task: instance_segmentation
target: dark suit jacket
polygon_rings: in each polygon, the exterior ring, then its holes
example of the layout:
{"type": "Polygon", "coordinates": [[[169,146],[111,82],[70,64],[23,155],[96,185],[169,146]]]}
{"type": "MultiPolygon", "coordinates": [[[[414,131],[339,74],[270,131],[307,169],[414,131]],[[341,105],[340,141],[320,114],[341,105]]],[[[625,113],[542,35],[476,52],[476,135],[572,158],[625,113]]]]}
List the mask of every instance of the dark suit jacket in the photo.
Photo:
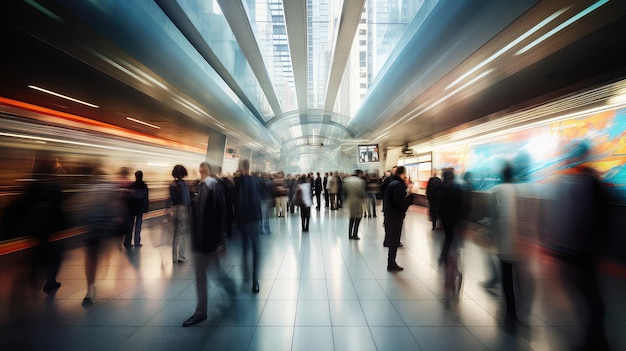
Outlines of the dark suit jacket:
{"type": "Polygon", "coordinates": [[[267,191],[263,184],[261,179],[247,175],[239,177],[236,183],[235,212],[236,221],[240,223],[250,223],[257,222],[262,220],[262,202],[265,201],[267,191]]]}
{"type": "Polygon", "coordinates": [[[224,216],[225,212],[224,189],[220,182],[213,178],[209,177],[198,185],[198,195],[192,200],[193,222],[192,241],[194,251],[205,253],[209,253],[215,251],[217,247],[224,244],[224,216]]]}
{"type": "Polygon", "coordinates": [[[316,177],[318,178],[315,178],[314,185],[315,193],[317,194],[321,192],[322,188],[322,181],[320,177],[316,177]]]}

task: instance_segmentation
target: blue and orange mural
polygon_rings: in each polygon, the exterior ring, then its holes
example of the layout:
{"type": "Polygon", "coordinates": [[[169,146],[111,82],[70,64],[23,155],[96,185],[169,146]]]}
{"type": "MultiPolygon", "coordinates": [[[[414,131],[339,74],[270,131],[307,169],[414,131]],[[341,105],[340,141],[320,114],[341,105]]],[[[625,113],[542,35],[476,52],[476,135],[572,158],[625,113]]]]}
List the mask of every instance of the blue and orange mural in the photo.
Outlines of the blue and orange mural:
{"type": "Polygon", "coordinates": [[[486,191],[499,182],[499,172],[505,162],[512,164],[517,182],[541,182],[547,179],[559,169],[570,145],[585,140],[591,143],[592,150],[588,165],[598,171],[606,185],[612,189],[611,193],[618,201],[626,203],[626,108],[617,109],[572,119],[560,121],[457,146],[453,148],[436,150],[432,152],[435,168],[453,167],[459,173],[471,172],[473,185],[476,190],[486,191]]]}

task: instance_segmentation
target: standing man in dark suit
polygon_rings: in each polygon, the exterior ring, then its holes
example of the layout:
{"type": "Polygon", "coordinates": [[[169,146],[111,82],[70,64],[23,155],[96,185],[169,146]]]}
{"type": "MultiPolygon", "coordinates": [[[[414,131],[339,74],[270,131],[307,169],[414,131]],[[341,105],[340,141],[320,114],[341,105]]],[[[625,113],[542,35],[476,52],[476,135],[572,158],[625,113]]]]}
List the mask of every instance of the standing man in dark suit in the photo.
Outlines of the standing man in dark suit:
{"type": "Polygon", "coordinates": [[[329,206],[329,195],[327,190],[328,178],[328,172],[325,172],[325,174],[323,180],[323,187],[325,203],[325,208],[328,208],[329,206]]]}
{"type": "MultiPolygon", "coordinates": [[[[385,195],[385,191],[395,172],[397,168],[397,166],[393,166],[391,170],[392,171],[387,171],[385,172],[385,176],[380,186],[380,190],[383,200],[382,208],[383,214],[385,211],[385,203],[384,199],[385,195]]],[[[383,244],[384,247],[389,247],[388,240],[388,235],[385,228],[385,234],[383,244]]],[[[402,246],[401,242],[398,246],[402,246]]]]}
{"type": "Polygon", "coordinates": [[[199,169],[201,180],[198,186],[198,194],[192,201],[192,244],[196,276],[197,298],[197,305],[194,314],[183,323],[183,327],[187,327],[207,319],[207,271],[208,265],[213,261],[215,265],[219,265],[218,255],[223,255],[225,251],[224,240],[224,216],[225,210],[224,189],[221,182],[217,180],[217,166],[210,165],[206,162],[201,162],[199,169]]]}
{"type": "Polygon", "coordinates": [[[321,177],[319,172],[317,172],[317,177],[315,178],[314,185],[314,190],[316,199],[317,207],[316,205],[316,210],[320,211],[322,184],[322,182],[321,177]]]}
{"type": "Polygon", "coordinates": [[[426,191],[426,195],[429,205],[429,214],[431,219],[432,225],[432,229],[435,230],[437,226],[438,213],[439,201],[439,187],[442,183],[441,179],[437,175],[437,171],[433,169],[432,176],[428,181],[426,191]]]}
{"type": "Polygon", "coordinates": [[[439,187],[439,215],[443,223],[444,228],[445,238],[439,258],[439,263],[446,263],[448,258],[450,247],[453,241],[456,229],[463,211],[463,193],[461,187],[454,182],[454,174],[453,169],[448,169],[443,172],[443,180],[439,187]]]}
{"type": "Polygon", "coordinates": [[[124,246],[130,246],[134,227],[134,247],[138,248],[142,246],[141,241],[141,233],[143,218],[143,214],[148,212],[149,206],[148,188],[146,184],[143,180],[143,172],[139,170],[135,172],[135,181],[129,185],[130,195],[130,209],[129,214],[131,223],[125,235],[124,246]]]}
{"type": "Polygon", "coordinates": [[[385,218],[384,223],[388,247],[389,247],[387,269],[389,272],[402,271],[404,267],[400,267],[396,262],[396,255],[398,247],[400,244],[400,238],[404,219],[409,206],[412,202],[412,194],[407,191],[407,184],[408,180],[406,174],[406,168],[403,166],[398,166],[394,174],[391,178],[384,192],[385,218]]]}
{"type": "Polygon", "coordinates": [[[261,182],[259,178],[250,175],[250,168],[249,160],[245,159],[241,161],[240,169],[242,173],[236,184],[235,216],[239,230],[242,234],[244,273],[247,279],[248,264],[247,260],[248,254],[248,247],[251,246],[252,252],[252,293],[259,293],[259,286],[257,269],[259,264],[260,246],[260,241],[259,236],[261,232],[263,219],[262,210],[263,203],[267,195],[267,189],[261,182]]]}

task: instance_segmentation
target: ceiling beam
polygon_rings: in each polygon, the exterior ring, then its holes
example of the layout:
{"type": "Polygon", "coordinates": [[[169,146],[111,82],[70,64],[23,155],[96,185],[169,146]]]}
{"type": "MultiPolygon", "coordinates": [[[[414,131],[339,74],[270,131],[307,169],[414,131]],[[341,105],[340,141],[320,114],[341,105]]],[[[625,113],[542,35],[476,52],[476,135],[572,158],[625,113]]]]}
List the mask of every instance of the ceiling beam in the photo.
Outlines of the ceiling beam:
{"type": "Polygon", "coordinates": [[[306,112],[308,108],[308,75],[307,42],[307,24],[306,1],[284,1],[284,5],[285,19],[294,75],[298,104],[298,108],[300,112],[306,112]]]}
{"type": "MultiPolygon", "coordinates": [[[[333,111],[334,106],[339,89],[346,67],[354,38],[358,28],[365,0],[345,0],[343,4],[335,45],[333,51],[329,77],[327,85],[324,108],[324,112],[333,111]]],[[[325,112],[320,128],[320,134],[325,134],[330,121],[330,116],[325,112]]],[[[355,134],[351,131],[350,135],[354,138],[355,134]]]]}
{"type": "Polygon", "coordinates": [[[225,17],[238,43],[258,81],[275,115],[279,117],[282,113],[282,109],[269,74],[266,67],[255,36],[254,31],[248,18],[243,4],[241,0],[218,0],[221,10],[225,17]]]}
{"type": "Polygon", "coordinates": [[[326,91],[324,111],[333,111],[334,106],[337,94],[346,66],[351,49],[355,34],[356,34],[365,0],[345,0],[343,4],[337,36],[333,52],[330,72],[326,91]]]}
{"type": "Polygon", "coordinates": [[[226,83],[246,106],[262,125],[266,122],[263,117],[241,88],[233,76],[229,73],[227,68],[224,66],[215,53],[209,46],[201,34],[186,15],[183,10],[176,1],[155,0],[156,3],[191,44],[198,52],[226,83]]]}

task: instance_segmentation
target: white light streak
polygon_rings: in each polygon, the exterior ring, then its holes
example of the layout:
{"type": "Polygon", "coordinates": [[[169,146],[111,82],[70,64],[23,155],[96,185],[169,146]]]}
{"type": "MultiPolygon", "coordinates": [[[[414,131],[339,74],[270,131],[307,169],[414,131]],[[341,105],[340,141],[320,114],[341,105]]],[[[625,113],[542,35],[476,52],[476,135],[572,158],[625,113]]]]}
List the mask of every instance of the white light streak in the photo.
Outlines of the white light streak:
{"type": "Polygon", "coordinates": [[[603,5],[607,3],[610,0],[601,0],[590,6],[576,15],[569,19],[545,34],[532,42],[517,52],[515,55],[521,55],[553,35],[586,15],[603,5]]]}
{"type": "Polygon", "coordinates": [[[72,101],[78,103],[94,108],[99,108],[99,106],[71,97],[52,91],[36,86],[32,85],[28,85],[29,88],[43,92],[52,95],[72,101]]]}
{"type": "Polygon", "coordinates": [[[447,90],[459,83],[459,82],[486,65],[494,60],[528,37],[552,21],[557,17],[570,8],[571,6],[560,10],[554,13],[542,21],[510,43],[479,64],[474,67],[458,78],[447,86],[444,90],[447,90]]]}
{"type": "Polygon", "coordinates": [[[142,124],[156,129],[160,129],[162,128],[158,126],[150,123],[146,122],[130,117],[126,117],[126,119],[137,123],[142,124]]]}

